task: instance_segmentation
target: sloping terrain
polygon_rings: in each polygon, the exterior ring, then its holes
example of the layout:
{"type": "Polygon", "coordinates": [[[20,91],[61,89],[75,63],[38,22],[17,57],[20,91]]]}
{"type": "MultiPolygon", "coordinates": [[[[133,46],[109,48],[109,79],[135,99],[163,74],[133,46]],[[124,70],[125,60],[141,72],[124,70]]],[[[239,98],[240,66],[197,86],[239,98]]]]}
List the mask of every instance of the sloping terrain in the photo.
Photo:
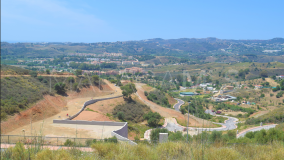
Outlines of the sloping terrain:
{"type": "MultiPolygon", "coordinates": [[[[172,117],[177,119],[178,123],[182,124],[180,125],[185,125],[187,122],[187,117],[179,112],[169,108],[162,107],[153,102],[148,100],[146,96],[145,97],[144,92],[145,90],[141,87],[146,84],[136,83],[137,93],[140,98],[141,96],[141,101],[147,105],[149,106],[152,111],[157,112],[162,116],[166,118],[170,118],[172,117]]],[[[203,121],[199,121],[192,118],[189,118],[189,125],[191,126],[195,126],[199,127],[204,126],[202,127],[216,126],[210,122],[205,120],[203,121]]]]}

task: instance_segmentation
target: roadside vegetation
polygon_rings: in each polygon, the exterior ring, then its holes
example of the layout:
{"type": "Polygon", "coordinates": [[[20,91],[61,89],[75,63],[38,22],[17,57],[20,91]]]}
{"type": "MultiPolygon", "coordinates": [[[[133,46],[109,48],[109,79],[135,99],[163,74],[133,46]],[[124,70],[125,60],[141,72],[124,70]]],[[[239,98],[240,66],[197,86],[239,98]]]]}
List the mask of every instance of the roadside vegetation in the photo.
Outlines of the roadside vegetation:
{"type": "Polygon", "coordinates": [[[141,122],[144,120],[143,116],[150,111],[150,109],[149,107],[134,100],[128,100],[127,102],[126,100],[124,104],[120,104],[115,107],[112,113],[113,115],[122,121],[131,121],[136,123],[141,122]]]}
{"type": "Polygon", "coordinates": [[[284,120],[284,107],[279,107],[281,108],[278,108],[274,110],[256,118],[252,117],[252,118],[247,119],[245,123],[248,124],[260,124],[261,122],[264,123],[282,123],[284,120]]]}
{"type": "Polygon", "coordinates": [[[188,113],[188,112],[196,117],[198,117],[204,119],[210,119],[214,116],[205,113],[205,109],[208,109],[208,106],[209,100],[201,98],[195,97],[191,97],[187,96],[189,97],[182,97],[182,99],[186,102],[190,102],[189,105],[185,105],[181,106],[180,110],[183,114],[188,113]]]}
{"type": "MultiPolygon", "coordinates": [[[[283,132],[275,129],[271,129],[267,131],[261,131],[246,135],[246,137],[238,139],[235,138],[235,132],[231,131],[225,134],[218,132],[212,132],[211,134],[204,132],[203,133],[193,137],[189,136],[189,143],[186,143],[186,136],[182,136],[181,132],[170,133],[169,138],[169,142],[161,143],[149,143],[146,141],[142,141],[138,142],[138,145],[130,145],[126,143],[119,143],[114,139],[111,138],[100,141],[96,140],[87,140],[85,146],[91,146],[94,152],[86,152],[80,151],[78,147],[73,146],[69,149],[61,149],[53,151],[48,149],[42,149],[39,145],[32,148],[25,148],[22,143],[18,142],[15,147],[2,151],[1,159],[5,160],[12,159],[33,159],[37,160],[52,159],[66,159],[70,160],[81,159],[136,159],[202,159],[214,160],[216,159],[233,160],[247,159],[251,160],[266,159],[281,160],[284,154],[283,137],[283,132]]],[[[66,146],[73,143],[71,141],[67,141],[66,146]]],[[[159,130],[162,132],[168,132],[165,130],[159,130]]]]}
{"type": "Polygon", "coordinates": [[[145,91],[144,93],[148,100],[149,100],[155,103],[164,107],[170,108],[172,106],[169,103],[169,101],[167,97],[166,98],[166,93],[163,92],[159,90],[153,90],[155,91],[150,91],[149,93],[145,91]]]}

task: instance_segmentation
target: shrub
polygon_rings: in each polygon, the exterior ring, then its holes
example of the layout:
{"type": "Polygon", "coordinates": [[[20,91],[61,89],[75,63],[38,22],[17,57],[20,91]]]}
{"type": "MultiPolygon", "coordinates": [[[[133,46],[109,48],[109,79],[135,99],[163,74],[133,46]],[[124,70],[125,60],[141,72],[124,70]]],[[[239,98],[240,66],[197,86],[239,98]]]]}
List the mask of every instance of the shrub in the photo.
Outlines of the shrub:
{"type": "Polygon", "coordinates": [[[147,106],[137,102],[133,100],[129,101],[127,101],[123,104],[120,104],[116,106],[113,110],[112,114],[118,116],[118,112],[123,112],[124,114],[124,119],[122,120],[126,120],[136,122],[134,123],[140,122],[144,120],[143,115],[151,110],[150,109],[148,106],[147,106]]]}
{"type": "Polygon", "coordinates": [[[153,112],[151,111],[149,112],[143,116],[145,120],[147,120],[149,126],[153,127],[157,127],[159,125],[159,121],[163,118],[162,117],[158,112],[153,112]]]}
{"type": "Polygon", "coordinates": [[[220,142],[221,141],[222,133],[222,132],[214,130],[211,134],[209,138],[212,142],[220,142]]]}
{"type": "Polygon", "coordinates": [[[116,137],[114,135],[113,137],[107,138],[104,139],[104,143],[105,142],[118,143],[118,141],[116,137]]]}
{"type": "Polygon", "coordinates": [[[146,91],[144,91],[144,95],[147,97],[148,96],[148,92],[146,91]]]}
{"type": "Polygon", "coordinates": [[[85,142],[86,146],[88,146],[88,147],[97,142],[97,140],[95,139],[87,139],[85,142]]]}
{"type": "Polygon", "coordinates": [[[33,77],[37,77],[37,72],[35,71],[30,71],[29,74],[33,77]]]}
{"type": "Polygon", "coordinates": [[[124,120],[124,113],[120,111],[120,112],[117,113],[117,117],[121,120],[124,120]]]}
{"type": "Polygon", "coordinates": [[[38,79],[40,82],[44,79],[43,78],[42,76],[39,76],[38,79]]]}
{"type": "Polygon", "coordinates": [[[74,145],[74,141],[73,143],[70,139],[67,139],[64,144],[64,146],[73,146],[74,145]]]}
{"type": "Polygon", "coordinates": [[[66,90],[65,89],[65,83],[59,82],[54,85],[54,89],[56,90],[58,94],[64,94],[66,90]]]}

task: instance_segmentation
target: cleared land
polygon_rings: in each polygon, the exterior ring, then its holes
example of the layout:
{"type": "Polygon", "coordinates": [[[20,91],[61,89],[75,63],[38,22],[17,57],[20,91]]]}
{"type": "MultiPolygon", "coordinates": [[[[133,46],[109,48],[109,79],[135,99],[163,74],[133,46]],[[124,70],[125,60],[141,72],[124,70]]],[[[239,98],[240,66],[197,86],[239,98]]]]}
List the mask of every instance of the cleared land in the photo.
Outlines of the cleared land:
{"type": "MultiPolygon", "coordinates": [[[[106,84],[103,88],[107,90],[100,90],[96,87],[91,87],[86,89],[85,92],[72,94],[68,97],[65,97],[65,103],[61,106],[61,110],[57,113],[47,118],[43,116],[41,120],[37,120],[33,119],[32,115],[35,115],[31,112],[33,114],[28,114],[25,116],[27,120],[25,121],[28,123],[21,123],[24,117],[12,117],[8,121],[1,123],[1,127],[6,129],[5,134],[10,135],[23,135],[23,130],[25,130],[25,136],[32,135],[57,136],[71,137],[94,138],[101,138],[105,138],[110,136],[111,131],[121,128],[101,126],[80,125],[76,125],[54,124],[52,119],[66,119],[67,115],[73,115],[79,111],[85,102],[92,98],[96,98],[113,97],[121,94],[120,89],[116,87],[112,84],[105,80],[106,84]],[[32,123],[29,124],[29,119],[32,119],[32,123]],[[90,93],[95,91],[95,93],[91,94],[90,93]],[[89,95],[89,98],[84,96],[89,95]],[[13,126],[13,123],[18,125],[13,126]],[[106,86],[109,85],[109,87],[106,86]]],[[[53,101],[47,101],[50,99],[47,99],[46,102],[53,103],[57,103],[53,101]]],[[[46,113],[44,109],[41,114],[43,115],[46,113]]],[[[52,109],[47,107],[49,111],[52,109]]],[[[34,108],[36,107],[32,107],[31,110],[34,108]]]]}

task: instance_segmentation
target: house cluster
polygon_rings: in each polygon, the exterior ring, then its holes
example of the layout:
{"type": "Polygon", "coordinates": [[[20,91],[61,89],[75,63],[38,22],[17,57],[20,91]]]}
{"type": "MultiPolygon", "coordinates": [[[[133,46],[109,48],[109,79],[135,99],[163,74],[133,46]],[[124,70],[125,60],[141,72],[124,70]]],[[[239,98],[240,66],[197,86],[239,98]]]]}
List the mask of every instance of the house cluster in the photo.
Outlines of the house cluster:
{"type": "Polygon", "coordinates": [[[215,89],[212,87],[212,83],[202,83],[204,84],[199,84],[199,87],[203,88],[205,90],[212,91],[215,89]]]}
{"type": "Polygon", "coordinates": [[[212,99],[213,100],[217,102],[226,101],[235,100],[238,98],[228,95],[215,95],[217,96],[213,96],[212,99]]]}
{"type": "Polygon", "coordinates": [[[123,56],[123,54],[121,53],[105,53],[102,55],[109,57],[116,57],[123,56]]]}
{"type": "Polygon", "coordinates": [[[144,73],[145,72],[144,69],[137,67],[134,67],[130,68],[125,68],[124,70],[120,70],[119,73],[120,74],[122,74],[127,73],[125,74],[129,73],[133,74],[138,73],[144,73]]]}
{"type": "Polygon", "coordinates": [[[141,63],[138,61],[122,61],[122,65],[137,65],[141,63]]]}
{"type": "Polygon", "coordinates": [[[104,74],[109,75],[116,75],[120,72],[112,70],[108,71],[104,72],[106,71],[89,70],[82,70],[82,73],[85,74],[90,74],[88,75],[95,74],[100,75],[104,74]]]}

